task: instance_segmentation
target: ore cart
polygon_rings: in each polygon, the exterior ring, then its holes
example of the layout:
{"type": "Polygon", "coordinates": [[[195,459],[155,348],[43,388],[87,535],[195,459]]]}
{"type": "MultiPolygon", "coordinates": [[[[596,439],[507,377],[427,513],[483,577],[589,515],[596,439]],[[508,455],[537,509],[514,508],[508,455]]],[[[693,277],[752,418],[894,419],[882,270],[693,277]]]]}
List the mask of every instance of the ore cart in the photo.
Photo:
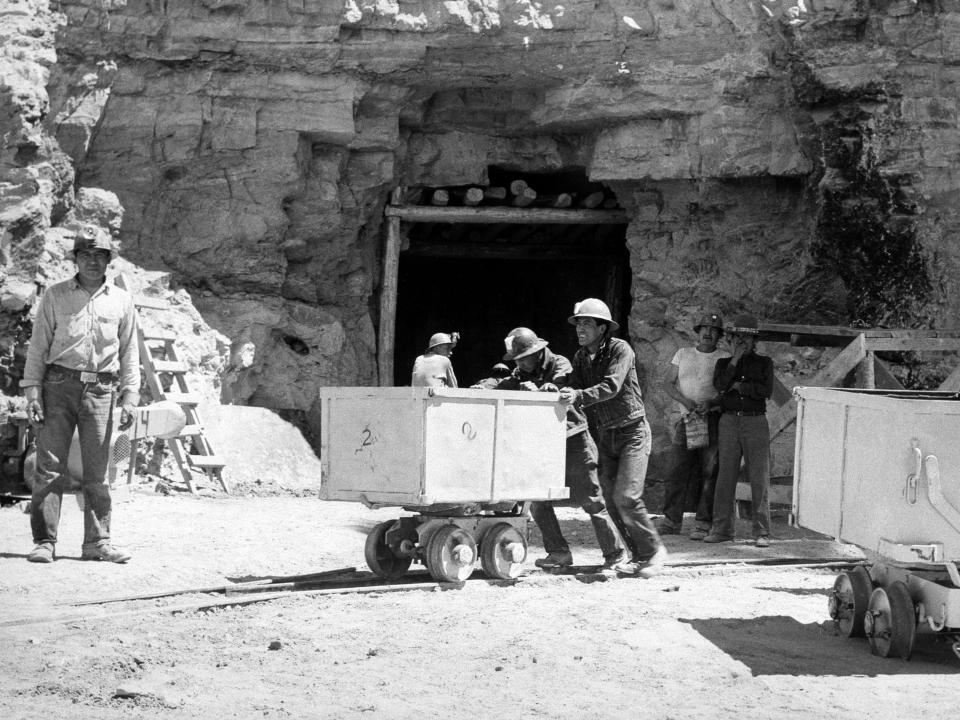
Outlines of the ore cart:
{"type": "Polygon", "coordinates": [[[960,408],[960,396],[948,392],[875,391],[802,387],[795,390],[798,403],[793,509],[795,524],[862,547],[873,562],[838,575],[829,603],[830,614],[841,631],[849,637],[867,637],[872,653],[882,656],[910,657],[917,633],[935,634],[952,642],[952,650],[960,657],[960,408]]]}
{"type": "Polygon", "coordinates": [[[527,501],[568,498],[564,482],[566,430],[565,411],[557,393],[547,393],[412,387],[383,388],[341,387],[321,389],[321,499],[360,502],[370,507],[396,506],[415,514],[380,523],[368,534],[364,554],[369,568],[380,577],[394,579],[404,575],[413,562],[423,563],[437,582],[458,582],[469,578],[478,561],[488,577],[506,580],[520,575],[527,551],[528,525],[527,501]]]}

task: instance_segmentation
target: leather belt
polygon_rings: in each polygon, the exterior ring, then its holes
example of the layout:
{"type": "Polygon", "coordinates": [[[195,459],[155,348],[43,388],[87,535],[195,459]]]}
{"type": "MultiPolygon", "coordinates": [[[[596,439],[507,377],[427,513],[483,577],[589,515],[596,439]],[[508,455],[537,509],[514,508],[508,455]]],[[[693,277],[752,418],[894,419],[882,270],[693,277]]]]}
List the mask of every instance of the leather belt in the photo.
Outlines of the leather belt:
{"type": "Polygon", "coordinates": [[[723,414],[733,415],[738,416],[760,416],[765,415],[765,411],[741,411],[725,410],[723,414]]]}
{"type": "Polygon", "coordinates": [[[53,364],[47,366],[47,375],[54,374],[73,379],[83,383],[91,383],[96,382],[106,384],[117,382],[120,378],[116,373],[104,372],[96,373],[67,368],[63,366],[53,364]]]}

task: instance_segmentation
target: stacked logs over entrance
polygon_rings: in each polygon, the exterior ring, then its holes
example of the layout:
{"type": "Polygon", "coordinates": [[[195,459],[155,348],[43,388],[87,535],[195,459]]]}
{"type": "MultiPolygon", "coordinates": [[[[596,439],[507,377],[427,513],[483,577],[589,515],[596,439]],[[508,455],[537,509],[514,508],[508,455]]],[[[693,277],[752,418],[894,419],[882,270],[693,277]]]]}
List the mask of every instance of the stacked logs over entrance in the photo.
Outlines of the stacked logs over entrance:
{"type": "Polygon", "coordinates": [[[480,206],[541,207],[561,209],[572,208],[597,209],[615,209],[619,207],[615,197],[608,196],[602,191],[547,193],[539,192],[525,181],[519,179],[511,182],[507,187],[501,186],[483,187],[479,186],[438,188],[409,188],[403,199],[404,205],[431,205],[436,207],[459,206],[475,207],[480,206]]]}

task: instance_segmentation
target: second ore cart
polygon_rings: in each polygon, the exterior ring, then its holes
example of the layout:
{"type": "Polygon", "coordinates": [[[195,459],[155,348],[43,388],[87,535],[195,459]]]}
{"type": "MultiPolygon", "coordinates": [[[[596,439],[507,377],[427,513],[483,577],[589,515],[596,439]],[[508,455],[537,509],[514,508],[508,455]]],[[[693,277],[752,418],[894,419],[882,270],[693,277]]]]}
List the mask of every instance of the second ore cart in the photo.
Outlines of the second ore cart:
{"type": "Polygon", "coordinates": [[[503,579],[518,577],[526,557],[528,532],[527,501],[566,499],[569,493],[564,484],[566,431],[565,410],[557,393],[411,387],[380,388],[342,387],[321,389],[321,499],[360,502],[370,507],[397,506],[416,514],[380,523],[367,536],[364,556],[372,572],[386,579],[402,577],[414,562],[423,563],[436,581],[457,582],[467,579],[479,563],[488,577],[503,579]]]}

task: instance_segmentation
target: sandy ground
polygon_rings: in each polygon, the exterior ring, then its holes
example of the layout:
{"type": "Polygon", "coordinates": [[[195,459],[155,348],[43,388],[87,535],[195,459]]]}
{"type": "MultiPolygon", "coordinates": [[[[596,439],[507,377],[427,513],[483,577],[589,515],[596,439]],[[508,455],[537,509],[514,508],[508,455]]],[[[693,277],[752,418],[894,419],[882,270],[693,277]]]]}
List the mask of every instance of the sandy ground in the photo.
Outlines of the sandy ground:
{"type": "MultiPolygon", "coordinates": [[[[263,717],[324,718],[838,718],[942,718],[955,715],[960,701],[960,664],[945,643],[922,637],[910,662],[873,657],[865,641],[838,637],[827,617],[827,592],[836,577],[831,570],[734,564],[696,568],[681,564],[712,557],[858,557],[860,551],[777,523],[773,547],[763,552],[746,543],[707,546],[676,535],[665,538],[676,566],[651,581],[547,575],[533,568],[513,587],[473,583],[459,590],[296,596],[249,605],[175,612],[171,608],[218,597],[196,593],[152,600],[78,606],[71,602],[172,589],[213,587],[251,579],[355,566],[364,571],[363,537],[375,523],[403,512],[289,495],[268,482],[252,480],[233,496],[158,495],[144,485],[116,504],[114,537],[134,554],[124,566],[79,561],[82,526],[75,503],[65,503],[57,563],[39,566],[24,561],[30,546],[27,516],[15,508],[0,509],[0,718],[263,717]]],[[[559,512],[578,564],[600,562],[586,516],[571,508],[559,512]]],[[[531,531],[530,559],[541,554],[539,533],[531,531]]]]}

